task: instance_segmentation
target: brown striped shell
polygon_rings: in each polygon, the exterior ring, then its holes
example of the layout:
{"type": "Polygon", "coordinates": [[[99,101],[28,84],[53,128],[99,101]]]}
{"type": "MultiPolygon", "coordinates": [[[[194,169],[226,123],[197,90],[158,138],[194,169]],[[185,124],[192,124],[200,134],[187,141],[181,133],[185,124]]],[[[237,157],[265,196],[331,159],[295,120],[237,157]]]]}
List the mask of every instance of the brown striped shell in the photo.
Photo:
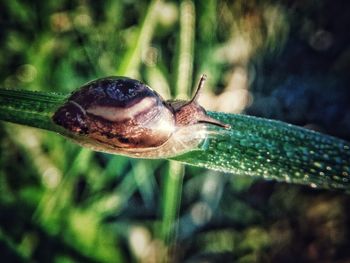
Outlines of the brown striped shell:
{"type": "Polygon", "coordinates": [[[81,144],[100,151],[126,155],[134,157],[153,158],[170,157],[187,151],[196,146],[204,138],[197,136],[191,140],[194,132],[203,132],[204,126],[198,124],[209,123],[225,127],[227,127],[216,120],[209,117],[201,106],[197,104],[198,91],[206,78],[203,76],[195,96],[191,101],[164,101],[159,94],[143,83],[139,81],[124,77],[109,77],[96,80],[88,83],[76,91],[70,96],[65,104],[56,111],[53,117],[54,123],[63,127],[70,133],[72,138],[81,144]]]}

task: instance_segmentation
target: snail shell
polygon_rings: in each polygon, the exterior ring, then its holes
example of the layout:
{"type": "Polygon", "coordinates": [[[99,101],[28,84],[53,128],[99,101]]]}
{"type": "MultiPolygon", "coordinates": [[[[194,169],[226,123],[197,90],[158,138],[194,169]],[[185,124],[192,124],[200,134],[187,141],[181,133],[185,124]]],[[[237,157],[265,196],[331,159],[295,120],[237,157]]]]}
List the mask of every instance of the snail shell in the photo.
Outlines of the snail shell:
{"type": "Polygon", "coordinates": [[[142,82],[125,77],[111,77],[103,78],[87,83],[72,94],[64,105],[57,110],[53,116],[53,121],[66,129],[75,141],[94,150],[143,158],[163,158],[178,155],[195,148],[205,138],[205,122],[227,128],[227,126],[208,116],[203,108],[197,102],[199,91],[205,80],[205,76],[203,75],[194,98],[190,101],[164,101],[160,95],[142,82]]]}

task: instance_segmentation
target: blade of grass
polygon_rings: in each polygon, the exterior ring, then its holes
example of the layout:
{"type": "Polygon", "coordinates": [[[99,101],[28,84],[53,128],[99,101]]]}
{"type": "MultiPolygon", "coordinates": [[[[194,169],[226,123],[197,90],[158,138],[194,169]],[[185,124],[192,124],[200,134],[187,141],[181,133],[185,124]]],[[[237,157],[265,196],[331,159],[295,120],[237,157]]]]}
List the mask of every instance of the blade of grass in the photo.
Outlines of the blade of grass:
{"type": "Polygon", "coordinates": [[[133,45],[130,47],[117,70],[117,75],[134,77],[138,76],[139,68],[141,63],[142,53],[146,51],[152,39],[157,22],[158,19],[157,12],[159,12],[159,6],[162,1],[160,0],[153,0],[150,4],[148,8],[147,12],[139,30],[133,45]]]}
{"type": "MultiPolygon", "coordinates": [[[[119,65],[116,71],[116,75],[124,76],[137,77],[140,69],[143,53],[147,51],[153,38],[153,37],[158,20],[158,14],[162,0],[153,0],[149,5],[145,16],[136,33],[135,39],[126,52],[119,65]]],[[[132,166],[131,175],[125,178],[116,191],[120,195],[120,199],[126,202],[138,188],[145,202],[146,206],[151,206],[154,201],[154,197],[152,194],[152,189],[154,189],[154,175],[153,173],[156,168],[150,164],[139,160],[132,160],[131,162],[132,166]],[[130,190],[125,193],[125,187],[130,190]]]]}
{"type": "Polygon", "coordinates": [[[65,132],[61,128],[53,123],[50,118],[53,113],[63,102],[66,96],[59,94],[41,92],[9,90],[0,89],[0,119],[3,120],[44,129],[59,132],[65,132]]]}
{"type": "MultiPolygon", "coordinates": [[[[195,13],[193,1],[183,1],[180,6],[180,39],[178,55],[178,63],[176,87],[175,92],[176,96],[183,96],[187,97],[190,87],[192,78],[193,66],[193,51],[195,31],[195,13]]],[[[165,243],[170,246],[175,245],[177,240],[178,217],[180,208],[184,173],[184,168],[182,164],[170,162],[167,174],[166,175],[164,183],[165,186],[163,194],[162,229],[162,238],[165,243]]],[[[168,258],[164,260],[171,260],[172,256],[169,250],[168,258]]]]}
{"type": "Polygon", "coordinates": [[[329,188],[342,190],[350,192],[350,143],[337,138],[278,121],[271,120],[235,114],[229,114],[210,112],[211,116],[223,122],[231,125],[232,129],[228,130],[216,130],[215,134],[207,139],[199,150],[188,153],[173,159],[189,164],[216,170],[242,175],[256,176],[274,180],[308,185],[312,187],[329,188]]]}
{"type": "Polygon", "coordinates": [[[183,97],[187,99],[191,88],[193,68],[194,49],[195,27],[195,14],[194,5],[192,1],[186,1],[181,2],[180,11],[180,24],[179,45],[178,56],[176,84],[175,97],[183,97]]]}
{"type": "Polygon", "coordinates": [[[184,166],[180,163],[174,162],[169,162],[168,170],[165,176],[162,196],[163,194],[162,215],[161,236],[164,243],[168,245],[172,245],[176,241],[177,227],[176,223],[178,216],[180,207],[182,190],[182,186],[184,174],[184,166]]]}
{"type": "MultiPolygon", "coordinates": [[[[308,185],[315,187],[337,189],[350,192],[350,143],[340,139],[282,122],[242,115],[208,112],[211,116],[232,126],[230,130],[219,129],[206,140],[201,147],[191,152],[171,159],[192,165],[232,173],[239,175],[262,177],[262,178],[308,185]]],[[[62,130],[51,122],[53,111],[62,100],[62,95],[21,91],[0,90],[0,120],[12,122],[57,132],[67,136],[62,130]],[[48,105],[47,109],[42,105],[48,105]]]]}

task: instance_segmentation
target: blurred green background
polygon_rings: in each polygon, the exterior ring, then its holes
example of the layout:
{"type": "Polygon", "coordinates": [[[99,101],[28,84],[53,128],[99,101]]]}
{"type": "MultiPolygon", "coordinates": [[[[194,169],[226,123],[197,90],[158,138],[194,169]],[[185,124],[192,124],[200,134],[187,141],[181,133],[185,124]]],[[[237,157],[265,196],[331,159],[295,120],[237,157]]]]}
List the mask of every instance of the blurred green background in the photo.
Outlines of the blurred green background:
{"type": "MultiPolygon", "coordinates": [[[[242,113],[282,120],[350,140],[350,93],[349,89],[350,51],[350,1],[249,0],[169,1],[141,1],[125,0],[115,1],[59,0],[35,1],[3,0],[0,4],[0,87],[68,93],[90,80],[109,75],[124,75],[144,81],[165,97],[188,98],[200,75],[205,72],[209,78],[200,101],[207,109],[236,113],[242,113]]],[[[53,133],[0,122],[0,253],[2,262],[272,262],[350,262],[350,197],[344,194],[252,178],[245,178],[158,160],[139,160],[88,151],[53,133]]]]}

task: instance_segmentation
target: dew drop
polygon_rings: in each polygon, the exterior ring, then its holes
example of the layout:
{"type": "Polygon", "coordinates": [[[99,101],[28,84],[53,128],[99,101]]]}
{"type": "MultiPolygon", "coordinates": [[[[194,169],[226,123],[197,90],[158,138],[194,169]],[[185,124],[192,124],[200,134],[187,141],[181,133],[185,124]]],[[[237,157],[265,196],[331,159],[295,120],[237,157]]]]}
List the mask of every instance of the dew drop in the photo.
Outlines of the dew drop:
{"type": "Polygon", "coordinates": [[[318,168],[324,168],[324,164],[323,164],[319,162],[314,162],[313,165],[318,168]]]}
{"type": "Polygon", "coordinates": [[[217,145],[217,149],[221,151],[223,151],[227,150],[227,143],[223,141],[219,142],[217,145]]]}
{"type": "Polygon", "coordinates": [[[334,175],[331,177],[335,180],[341,180],[341,178],[339,176],[335,175],[334,175]]]}
{"type": "Polygon", "coordinates": [[[329,155],[327,154],[323,154],[323,157],[325,160],[329,160],[329,155]]]}
{"type": "Polygon", "coordinates": [[[244,139],[240,141],[240,145],[246,147],[252,146],[251,145],[251,143],[247,140],[244,139]]]}

